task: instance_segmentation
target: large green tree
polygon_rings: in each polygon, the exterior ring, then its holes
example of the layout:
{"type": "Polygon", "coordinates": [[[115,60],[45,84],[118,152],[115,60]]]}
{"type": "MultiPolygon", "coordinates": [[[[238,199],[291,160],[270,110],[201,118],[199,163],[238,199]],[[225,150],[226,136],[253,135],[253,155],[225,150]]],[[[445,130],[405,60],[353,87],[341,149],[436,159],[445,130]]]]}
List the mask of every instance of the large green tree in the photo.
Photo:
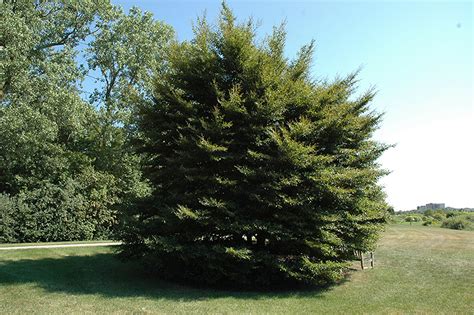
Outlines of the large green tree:
{"type": "MultiPolygon", "coordinates": [[[[26,241],[84,239],[104,236],[104,232],[114,224],[114,210],[110,207],[117,199],[114,178],[94,167],[94,157],[89,154],[93,146],[95,132],[88,127],[94,125],[98,118],[95,109],[81,99],[77,86],[82,77],[80,67],[76,64],[77,47],[91,32],[90,26],[99,13],[111,9],[108,1],[21,1],[3,1],[0,5],[0,90],[0,193],[9,194],[12,200],[3,210],[3,218],[9,217],[14,233],[10,233],[10,241],[26,241]]],[[[2,221],[0,225],[8,224],[2,221]]]]}
{"type": "Polygon", "coordinates": [[[88,63],[89,77],[95,79],[94,89],[89,100],[98,111],[99,116],[98,133],[97,141],[94,146],[97,168],[106,169],[119,179],[120,185],[129,197],[141,197],[148,193],[149,188],[141,177],[139,157],[130,145],[130,137],[136,134],[136,120],[134,116],[138,104],[151,102],[152,91],[152,73],[163,71],[168,46],[173,39],[174,34],[172,28],[160,21],[155,20],[152,14],[133,7],[128,14],[124,13],[120,7],[113,7],[102,14],[96,25],[97,30],[84,53],[88,63]]]}
{"type": "Polygon", "coordinates": [[[358,96],[354,95],[357,82],[355,73],[328,83],[312,80],[310,68],[314,47],[313,43],[303,47],[296,58],[290,61],[284,56],[285,32],[283,27],[278,28],[262,42],[257,40],[253,22],[239,23],[225,4],[217,27],[211,27],[204,19],[197,22],[194,39],[173,46],[169,55],[169,69],[155,80],[155,103],[142,107],[139,129],[142,133],[140,149],[147,155],[145,169],[154,189],[153,196],[131,208],[121,253],[125,257],[140,258],[163,277],[202,284],[248,286],[272,286],[286,284],[328,284],[341,278],[354,251],[371,249],[387,217],[387,205],[377,181],[384,173],[375,161],[387,147],[371,139],[382,117],[370,109],[369,104],[375,95],[372,90],[358,96]]]}
{"type": "Polygon", "coordinates": [[[154,20],[150,14],[133,9],[127,14],[107,0],[93,1],[55,1],[5,0],[0,3],[0,194],[9,194],[9,201],[4,204],[0,226],[14,221],[14,233],[7,239],[15,241],[86,239],[109,236],[111,228],[116,225],[118,206],[134,198],[146,195],[150,189],[141,176],[138,157],[128,146],[129,131],[134,124],[130,114],[135,103],[145,101],[150,93],[143,87],[149,85],[143,75],[164,63],[164,49],[173,36],[170,27],[154,20]],[[93,76],[98,78],[93,90],[85,80],[93,76]]]}

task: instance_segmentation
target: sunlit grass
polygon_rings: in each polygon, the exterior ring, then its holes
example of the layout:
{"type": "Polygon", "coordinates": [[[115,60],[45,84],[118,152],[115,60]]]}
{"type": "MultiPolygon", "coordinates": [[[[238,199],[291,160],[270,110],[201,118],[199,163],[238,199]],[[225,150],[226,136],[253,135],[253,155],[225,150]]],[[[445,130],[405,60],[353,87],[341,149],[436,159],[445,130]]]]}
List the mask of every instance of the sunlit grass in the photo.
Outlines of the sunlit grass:
{"type": "Polygon", "coordinates": [[[255,314],[324,313],[328,314],[341,313],[471,313],[474,308],[474,232],[449,230],[434,227],[396,225],[388,228],[376,252],[376,269],[352,272],[349,281],[327,290],[278,292],[238,292],[196,289],[151,279],[144,275],[132,264],[125,264],[115,259],[112,248],[103,247],[91,248],[71,248],[0,251],[0,312],[5,314],[20,313],[62,314],[67,313],[184,313],[255,314]]]}

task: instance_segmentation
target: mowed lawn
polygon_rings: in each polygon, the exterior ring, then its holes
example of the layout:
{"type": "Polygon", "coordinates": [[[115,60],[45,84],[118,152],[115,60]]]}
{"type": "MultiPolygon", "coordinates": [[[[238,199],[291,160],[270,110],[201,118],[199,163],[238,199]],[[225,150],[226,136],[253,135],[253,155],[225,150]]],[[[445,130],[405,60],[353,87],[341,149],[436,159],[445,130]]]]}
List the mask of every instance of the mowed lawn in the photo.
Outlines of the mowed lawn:
{"type": "Polygon", "coordinates": [[[394,225],[387,228],[376,252],[376,268],[371,270],[354,270],[348,281],[325,290],[278,292],[239,292],[197,289],[154,280],[145,276],[132,264],[124,264],[114,259],[113,248],[104,247],[92,248],[67,248],[0,251],[0,313],[11,314],[39,313],[43,314],[84,313],[152,313],[175,314],[183,313],[226,314],[305,314],[390,313],[449,313],[474,314],[474,232],[451,230],[433,227],[402,225],[394,225]]]}

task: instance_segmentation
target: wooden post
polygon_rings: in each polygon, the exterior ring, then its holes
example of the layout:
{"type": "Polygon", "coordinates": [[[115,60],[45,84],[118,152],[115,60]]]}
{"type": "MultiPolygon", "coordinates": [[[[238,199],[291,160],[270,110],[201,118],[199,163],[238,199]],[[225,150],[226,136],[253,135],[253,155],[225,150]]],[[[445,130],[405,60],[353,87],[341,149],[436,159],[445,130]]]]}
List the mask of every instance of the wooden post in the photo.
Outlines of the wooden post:
{"type": "Polygon", "coordinates": [[[361,267],[361,269],[364,270],[364,259],[362,251],[360,253],[361,267]]]}

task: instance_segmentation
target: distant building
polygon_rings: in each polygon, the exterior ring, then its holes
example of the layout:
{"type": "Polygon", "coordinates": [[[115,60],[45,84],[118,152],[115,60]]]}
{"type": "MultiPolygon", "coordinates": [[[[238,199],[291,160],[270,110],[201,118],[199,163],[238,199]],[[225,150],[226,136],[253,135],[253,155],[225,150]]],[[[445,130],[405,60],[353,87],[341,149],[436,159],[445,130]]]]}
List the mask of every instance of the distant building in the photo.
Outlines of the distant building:
{"type": "Polygon", "coordinates": [[[431,210],[442,209],[446,208],[445,205],[445,203],[428,203],[428,204],[421,206],[417,206],[417,210],[420,211],[431,210]]]}

